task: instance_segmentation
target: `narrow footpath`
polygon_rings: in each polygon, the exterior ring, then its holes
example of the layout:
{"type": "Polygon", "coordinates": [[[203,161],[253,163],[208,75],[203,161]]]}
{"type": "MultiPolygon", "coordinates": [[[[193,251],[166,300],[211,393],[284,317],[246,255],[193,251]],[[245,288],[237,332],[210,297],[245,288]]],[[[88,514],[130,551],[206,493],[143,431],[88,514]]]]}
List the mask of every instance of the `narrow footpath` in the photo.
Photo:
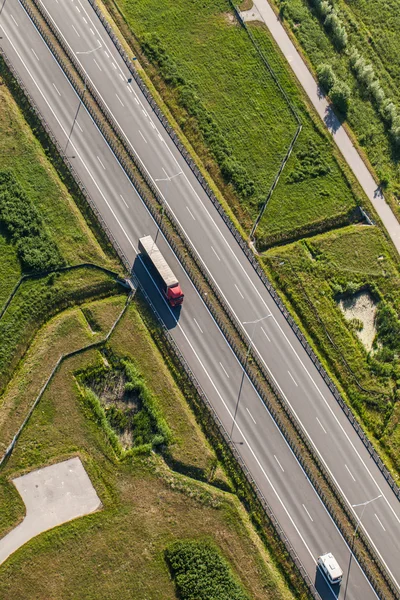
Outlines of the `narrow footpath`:
{"type": "Polygon", "coordinates": [[[256,20],[264,22],[319,115],[332,135],[340,151],[380,217],[400,255],[400,224],[379,190],[378,186],[331,107],[296,48],[267,0],[253,0],[254,4],[250,10],[240,13],[244,21],[252,21],[256,20]]]}

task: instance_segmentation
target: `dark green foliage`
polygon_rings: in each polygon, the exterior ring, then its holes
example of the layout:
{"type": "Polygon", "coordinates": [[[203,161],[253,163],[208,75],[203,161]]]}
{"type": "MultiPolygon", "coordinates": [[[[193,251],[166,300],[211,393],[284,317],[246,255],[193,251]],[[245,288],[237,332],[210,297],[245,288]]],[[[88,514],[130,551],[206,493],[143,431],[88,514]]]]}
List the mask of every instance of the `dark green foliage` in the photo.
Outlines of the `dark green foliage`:
{"type": "MultiPolygon", "coordinates": [[[[400,322],[399,317],[395,310],[388,304],[384,302],[380,302],[377,312],[376,319],[377,338],[386,349],[400,354],[400,322]]],[[[381,353],[383,360],[387,361],[387,352],[385,356],[381,353]]]]}
{"type": "Polygon", "coordinates": [[[330,167],[323,159],[317,146],[313,140],[309,138],[308,143],[304,143],[297,152],[294,153],[295,158],[292,169],[286,177],[286,182],[289,184],[297,183],[306,180],[327,175],[331,171],[330,167]]]}
{"type": "Polygon", "coordinates": [[[65,265],[56,245],[47,234],[38,212],[33,204],[10,172],[0,172],[0,221],[11,238],[17,249],[19,257],[25,271],[43,271],[56,268],[65,265]]]}
{"type": "Polygon", "coordinates": [[[337,81],[334,85],[330,93],[331,100],[335,106],[343,115],[347,114],[349,108],[351,92],[350,89],[346,83],[339,81],[337,81]]]}
{"type": "MultiPolygon", "coordinates": [[[[145,446],[149,448],[167,444],[171,439],[171,432],[162,414],[158,407],[157,402],[142,376],[131,361],[120,359],[109,353],[106,358],[111,365],[111,370],[103,366],[92,367],[81,374],[82,381],[91,388],[88,398],[95,396],[98,400],[92,403],[105,417],[112,430],[118,434],[130,433],[132,437],[132,444],[134,448],[139,449],[145,446]],[[104,409],[100,408],[103,403],[104,409]]],[[[97,416],[97,421],[104,427],[104,419],[97,416]]],[[[111,443],[116,449],[115,438],[111,436],[111,443]]],[[[104,428],[109,434],[109,427],[104,428]]]]}
{"type": "Polygon", "coordinates": [[[166,558],[175,581],[179,596],[183,600],[249,600],[248,596],[236,579],[227,560],[221,555],[217,547],[206,541],[187,540],[173,543],[166,549],[166,558]]]}
{"type": "Polygon", "coordinates": [[[320,85],[325,91],[327,93],[329,93],[336,81],[335,75],[331,66],[327,64],[320,64],[317,70],[318,81],[320,85]]]}

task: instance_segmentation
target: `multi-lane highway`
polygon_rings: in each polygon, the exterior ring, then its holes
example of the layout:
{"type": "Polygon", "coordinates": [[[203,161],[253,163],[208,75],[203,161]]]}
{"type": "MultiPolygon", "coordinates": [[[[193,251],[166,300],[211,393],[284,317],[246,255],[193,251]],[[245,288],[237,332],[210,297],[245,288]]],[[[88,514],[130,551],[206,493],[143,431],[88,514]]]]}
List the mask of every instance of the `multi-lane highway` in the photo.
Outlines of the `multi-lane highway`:
{"type": "MultiPolygon", "coordinates": [[[[254,345],[277,384],[298,416],[314,445],[351,505],[380,497],[364,509],[362,525],[395,579],[400,580],[399,565],[400,513],[397,501],[324,383],[217,212],[167,135],[153,117],[149,106],[134,82],[128,82],[129,73],[90,6],[80,0],[45,0],[44,5],[52,16],[129,142],[141,160],[241,323],[267,317],[254,328],[254,345]]],[[[314,580],[316,556],[325,551],[333,551],[346,573],[339,597],[375,597],[354,559],[350,566],[349,551],[250,383],[245,378],[233,437],[239,451],[277,516],[310,575],[314,580]]],[[[178,321],[154,289],[140,261],[135,262],[137,273],[150,291],[156,306],[220,417],[230,432],[242,374],[240,366],[170,249],[159,234],[157,242],[179,278],[186,296],[178,321]]],[[[156,227],[107,145],[82,106],[68,145],[75,168],[108,225],[129,259],[135,261],[138,238],[148,233],[156,236],[156,227]]],[[[17,0],[6,0],[0,19],[1,45],[60,143],[65,147],[79,103],[79,100],[17,0]]],[[[319,577],[316,583],[322,596],[328,598],[332,593],[319,577]]]]}

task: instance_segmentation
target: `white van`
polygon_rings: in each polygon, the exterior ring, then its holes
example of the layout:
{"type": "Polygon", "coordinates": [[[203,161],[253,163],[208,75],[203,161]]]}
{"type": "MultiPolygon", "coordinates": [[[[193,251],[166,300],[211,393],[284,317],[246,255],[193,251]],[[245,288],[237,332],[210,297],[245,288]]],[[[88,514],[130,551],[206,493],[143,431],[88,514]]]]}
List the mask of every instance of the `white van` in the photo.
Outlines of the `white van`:
{"type": "Polygon", "coordinates": [[[338,584],[342,581],[343,573],[338,563],[334,557],[331,553],[327,553],[318,557],[318,564],[321,569],[328,579],[331,584],[338,584]]]}

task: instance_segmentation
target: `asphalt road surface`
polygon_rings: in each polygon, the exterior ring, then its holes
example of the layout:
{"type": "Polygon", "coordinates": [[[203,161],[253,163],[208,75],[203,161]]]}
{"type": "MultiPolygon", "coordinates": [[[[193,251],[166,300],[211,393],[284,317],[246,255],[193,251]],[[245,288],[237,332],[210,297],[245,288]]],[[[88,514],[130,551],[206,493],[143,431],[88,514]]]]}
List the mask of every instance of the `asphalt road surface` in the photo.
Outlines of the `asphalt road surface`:
{"type": "Polygon", "coordinates": [[[249,10],[242,13],[243,20],[259,20],[265,23],[273,37],[316,110],[328,129],[343,156],[380,217],[395,246],[400,254],[400,224],[389,206],[386,202],[378,186],[347,133],[336,116],[331,106],[317,84],[315,80],[267,0],[253,0],[254,6],[249,10]]]}
{"type": "MultiPolygon", "coordinates": [[[[381,496],[365,508],[362,521],[393,573],[398,577],[397,550],[390,556],[390,549],[398,545],[398,503],[333,398],[239,248],[166,134],[152,116],[150,109],[134,84],[127,84],[128,73],[88,5],[75,2],[59,4],[55,1],[46,3],[55,18],[61,8],[60,27],[68,24],[76,37],[73,48],[78,52],[87,52],[101,45],[98,51],[80,55],[91,79],[98,70],[100,77],[94,81],[105,100],[112,93],[111,109],[148,168],[170,206],[174,210],[208,268],[242,322],[270,316],[254,328],[254,342],[276,380],[298,413],[314,442],[345,491],[350,503],[356,504],[381,496]],[[77,27],[87,26],[89,33],[77,27]],[[64,14],[71,7],[72,13],[64,14]]],[[[316,557],[326,551],[333,551],[346,574],[339,594],[348,598],[375,597],[349,551],[247,378],[242,381],[241,368],[198,295],[160,234],[157,242],[180,281],[186,297],[181,313],[172,313],[155,288],[136,255],[138,238],[146,234],[157,235],[156,226],[85,110],[81,105],[67,149],[81,178],[111,230],[135,268],[155,304],[228,431],[232,430],[232,420],[238,397],[240,401],[233,437],[239,451],[273,509],[310,575],[315,581],[323,598],[333,595],[320,576],[316,577],[316,557]]],[[[61,144],[66,145],[79,104],[79,100],[17,1],[7,0],[0,18],[1,44],[61,144]]]]}

